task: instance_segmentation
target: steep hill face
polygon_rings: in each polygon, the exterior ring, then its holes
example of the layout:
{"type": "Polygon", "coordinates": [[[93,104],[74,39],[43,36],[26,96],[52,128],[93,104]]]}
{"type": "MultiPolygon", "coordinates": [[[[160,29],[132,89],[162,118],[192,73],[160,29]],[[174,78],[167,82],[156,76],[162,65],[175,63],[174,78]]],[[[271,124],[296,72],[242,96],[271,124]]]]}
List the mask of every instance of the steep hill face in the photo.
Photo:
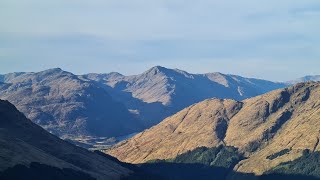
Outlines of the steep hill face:
{"type": "Polygon", "coordinates": [[[243,77],[232,75],[227,75],[219,73],[197,74],[193,74],[177,69],[168,69],[160,66],[156,66],[139,75],[129,76],[124,76],[117,73],[103,74],[94,74],[84,75],[83,78],[91,79],[98,82],[103,85],[106,90],[116,99],[126,105],[132,112],[136,112],[140,118],[146,121],[151,121],[147,125],[153,125],[159,122],[166,117],[175,113],[190,105],[209,98],[227,98],[240,100],[259,95],[272,90],[284,87],[285,85],[281,83],[276,83],[268,81],[243,77]]]}
{"type": "Polygon", "coordinates": [[[140,163],[155,159],[167,159],[176,157],[177,155],[196,148],[204,146],[207,147],[213,147],[219,145],[222,141],[225,135],[228,122],[232,116],[238,112],[242,108],[243,103],[232,100],[226,100],[226,101],[215,99],[207,100],[198,104],[191,106],[172,116],[166,119],[159,124],[143,132],[124,142],[119,144],[113,149],[107,152],[124,161],[134,163],[140,163]]]}
{"type": "Polygon", "coordinates": [[[100,155],[75,146],[62,140],[46,131],[29,120],[12,105],[7,101],[0,100],[0,178],[2,179],[16,177],[21,177],[17,179],[25,179],[27,175],[33,175],[27,177],[33,179],[41,179],[42,175],[46,179],[99,179],[103,180],[108,179],[119,179],[132,173],[131,171],[112,161],[100,155]],[[32,172],[36,170],[42,171],[40,172],[32,172]]]}
{"type": "Polygon", "coordinates": [[[240,162],[234,169],[239,172],[262,174],[267,171],[283,162],[291,161],[300,157],[305,149],[312,151],[320,151],[319,141],[320,135],[320,83],[309,82],[298,84],[289,88],[281,89],[253,98],[242,101],[211,99],[191,106],[166,119],[159,124],[138,134],[132,138],[117,145],[106,153],[113,155],[123,161],[134,163],[140,163],[156,159],[169,159],[174,158],[178,155],[202,146],[207,147],[216,147],[220,145],[232,146],[238,148],[240,152],[244,154],[246,159],[240,162]]]}
{"type": "Polygon", "coordinates": [[[142,129],[142,125],[136,119],[127,109],[124,105],[113,100],[105,90],[91,81],[85,81],[70,73],[57,68],[35,73],[13,73],[2,76],[2,81],[5,83],[0,85],[0,98],[10,101],[31,120],[53,133],[60,136],[69,135],[85,135],[108,136],[118,136],[136,132],[142,129]]]}

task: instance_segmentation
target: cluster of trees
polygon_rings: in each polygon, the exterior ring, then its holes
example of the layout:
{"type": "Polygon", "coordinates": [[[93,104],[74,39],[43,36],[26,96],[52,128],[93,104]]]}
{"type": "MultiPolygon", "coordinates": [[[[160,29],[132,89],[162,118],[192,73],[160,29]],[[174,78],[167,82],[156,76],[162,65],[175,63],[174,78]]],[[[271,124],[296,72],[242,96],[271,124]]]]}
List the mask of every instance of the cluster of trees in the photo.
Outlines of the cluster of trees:
{"type": "MultiPolygon", "coordinates": [[[[173,159],[165,160],[156,160],[140,165],[140,167],[145,172],[155,175],[161,179],[172,179],[177,180],[184,179],[182,180],[191,179],[214,179],[225,180],[223,179],[238,180],[258,179],[261,180],[284,180],[288,179],[293,180],[299,180],[303,179],[310,180],[316,180],[320,179],[320,152],[312,152],[305,150],[300,158],[290,162],[283,163],[262,175],[263,176],[256,176],[253,174],[246,174],[233,171],[234,166],[240,161],[244,159],[241,153],[238,152],[237,148],[225,146],[221,146],[212,148],[201,147],[180,155],[173,159]]],[[[285,149],[267,157],[267,159],[274,159],[290,152],[290,149],[285,149]]]]}
{"type": "Polygon", "coordinates": [[[196,149],[192,151],[189,151],[176,157],[175,159],[171,160],[171,162],[178,163],[186,163],[201,164],[214,167],[222,167],[227,169],[231,169],[240,161],[244,158],[244,157],[239,153],[237,148],[226,146],[220,146],[218,147],[211,148],[201,147],[196,149]]]}
{"type": "Polygon", "coordinates": [[[280,151],[269,156],[267,156],[267,159],[271,160],[276,159],[276,158],[284,155],[290,152],[290,149],[284,149],[280,151]]]}
{"type": "Polygon", "coordinates": [[[234,167],[237,163],[243,159],[244,159],[243,155],[239,153],[237,148],[229,146],[221,146],[210,148],[204,147],[200,147],[177,156],[176,158],[165,160],[152,160],[147,163],[169,163],[190,164],[200,164],[202,165],[216,167],[220,167],[229,169],[234,167]]]}
{"type": "Polygon", "coordinates": [[[148,163],[140,165],[140,166],[144,171],[162,178],[165,179],[173,179],[177,180],[184,179],[225,179],[228,174],[232,171],[234,167],[239,161],[243,159],[243,155],[238,152],[237,148],[225,146],[220,146],[211,148],[203,147],[198,148],[180,155],[173,159],[165,160],[157,160],[149,161],[148,163]]]}
{"type": "Polygon", "coordinates": [[[296,160],[284,163],[282,163],[276,167],[266,173],[267,174],[293,174],[306,175],[315,177],[320,178],[320,152],[310,152],[309,150],[305,150],[300,158],[296,159],[296,160]]]}

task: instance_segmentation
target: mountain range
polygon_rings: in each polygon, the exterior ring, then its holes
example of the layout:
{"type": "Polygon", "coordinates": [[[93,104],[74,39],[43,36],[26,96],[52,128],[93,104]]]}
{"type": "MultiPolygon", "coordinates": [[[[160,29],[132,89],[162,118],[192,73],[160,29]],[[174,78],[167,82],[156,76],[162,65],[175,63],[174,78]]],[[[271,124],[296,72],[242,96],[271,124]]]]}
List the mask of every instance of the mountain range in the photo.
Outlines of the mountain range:
{"type": "Polygon", "coordinates": [[[320,179],[320,169],[318,165],[320,161],[319,131],[320,103],[320,82],[313,82],[309,80],[318,80],[317,76],[309,76],[296,80],[281,83],[218,73],[198,74],[191,74],[181,70],[157,66],[139,75],[125,76],[118,73],[75,75],[57,68],[33,73],[13,73],[0,75],[0,98],[5,100],[0,100],[0,179],[20,180],[25,178],[36,179],[62,180],[67,179],[91,180],[98,179],[219,179],[233,180],[250,179],[320,179]],[[98,151],[90,151],[74,145],[55,136],[63,137],[74,136],[78,137],[91,136],[121,136],[140,131],[150,126],[154,126],[102,152],[98,151]]]}
{"type": "MultiPolygon", "coordinates": [[[[129,139],[118,144],[114,147],[106,152],[122,161],[137,164],[160,160],[172,161],[176,162],[175,158],[179,156],[202,147],[213,148],[221,146],[226,146],[235,148],[244,158],[234,165],[233,170],[240,173],[252,173],[257,175],[261,175],[269,172],[286,171],[286,167],[295,167],[298,169],[288,169],[291,173],[303,171],[310,174],[314,173],[320,177],[317,164],[312,161],[318,162],[319,158],[318,154],[308,156],[309,153],[316,153],[320,151],[319,140],[320,136],[319,132],[320,122],[320,82],[307,82],[297,84],[291,87],[280,89],[258,96],[240,101],[228,99],[209,99],[190,106],[172,116],[167,118],[157,125],[140,133],[129,139]],[[309,160],[302,160],[305,164],[296,165],[300,158],[309,160]]],[[[204,157],[195,152],[194,160],[204,157]]]]}
{"type": "Polygon", "coordinates": [[[125,134],[136,132],[142,129],[143,125],[131,114],[123,104],[117,102],[101,87],[97,86],[95,82],[82,80],[78,76],[57,68],[35,73],[13,73],[1,76],[3,83],[0,87],[0,98],[11,102],[30,119],[47,130],[59,136],[74,135],[116,136],[127,135],[125,134]]]}
{"type": "Polygon", "coordinates": [[[209,98],[228,98],[240,100],[259,95],[275,89],[281,88],[286,86],[286,84],[257,79],[249,78],[233,75],[227,75],[220,73],[193,74],[177,69],[170,69],[160,66],[156,66],[141,74],[130,76],[125,76],[118,73],[100,74],[88,74],[83,76],[84,78],[93,80],[101,84],[109,93],[114,99],[126,105],[130,111],[135,113],[148,126],[155,125],[165,118],[177,112],[190,105],[209,98]]]}
{"type": "MultiPolygon", "coordinates": [[[[266,174],[261,176],[245,173],[240,173],[232,170],[235,164],[244,159],[243,154],[239,152],[237,148],[221,145],[211,148],[202,147],[183,153],[172,159],[168,160],[159,160],[137,165],[122,162],[113,157],[98,151],[92,152],[77,146],[71,144],[49,133],[28,119],[11,104],[7,101],[0,100],[0,179],[7,180],[22,180],[27,179],[40,180],[44,179],[51,180],[102,180],[111,179],[136,180],[140,179],[151,180],[163,180],[172,179],[176,180],[191,179],[198,179],[205,180],[212,179],[227,180],[231,179],[240,180],[253,180],[257,179],[266,180],[301,179],[316,180],[319,175],[318,163],[320,162],[320,153],[314,153],[304,150],[302,157],[290,162],[285,163],[270,171],[266,174]],[[308,175],[303,175],[306,171],[308,175]]],[[[285,150],[266,157],[272,160],[286,154],[289,150],[285,150]]]]}
{"type": "MultiPolygon", "coordinates": [[[[58,68],[32,73],[25,73],[23,72],[0,75],[0,98],[11,102],[30,119],[50,132],[60,137],[79,136],[102,136],[111,137],[122,136],[140,131],[157,124],[166,118],[191,105],[209,98],[228,98],[237,100],[241,100],[263,94],[272,90],[282,88],[290,85],[290,82],[281,83],[232,75],[228,75],[220,73],[193,74],[177,69],[170,69],[160,66],[156,66],[139,75],[125,76],[115,72],[106,74],[94,74],[76,75],[62,70],[58,68]]],[[[304,81],[312,78],[308,77],[297,81],[304,81]]]]}

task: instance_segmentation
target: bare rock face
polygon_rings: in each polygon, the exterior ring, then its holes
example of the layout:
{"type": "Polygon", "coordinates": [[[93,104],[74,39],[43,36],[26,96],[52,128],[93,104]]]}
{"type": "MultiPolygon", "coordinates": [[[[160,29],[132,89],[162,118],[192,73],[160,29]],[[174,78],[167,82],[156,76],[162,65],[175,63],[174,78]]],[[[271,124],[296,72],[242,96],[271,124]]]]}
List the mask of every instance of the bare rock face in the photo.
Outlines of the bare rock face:
{"type": "Polygon", "coordinates": [[[281,162],[285,162],[296,159],[301,156],[304,150],[319,151],[320,125],[320,83],[310,82],[298,84],[292,87],[276,90],[266,94],[242,101],[210,99],[191,106],[168,118],[159,124],[117,145],[105,153],[113,155],[123,161],[134,163],[142,163],[149,160],[174,158],[178,155],[201,146],[210,147],[215,147],[221,144],[238,148],[240,152],[244,153],[247,159],[242,161],[236,166],[235,170],[240,172],[261,174],[280,164],[281,162]],[[281,154],[285,149],[286,153],[281,154]]]}
{"type": "MultiPolygon", "coordinates": [[[[64,172],[66,168],[73,170],[76,174],[69,176],[73,180],[72,176],[76,176],[80,173],[83,173],[95,179],[101,180],[110,179],[119,179],[132,173],[132,171],[109,159],[101,155],[86,150],[66,142],[51,134],[29,120],[12,105],[7,101],[0,100],[0,174],[7,169],[21,165],[28,167],[33,163],[38,163],[47,167],[57,168],[58,171],[53,172],[48,170],[46,176],[52,176],[57,177],[58,173],[64,172]]],[[[19,176],[23,177],[23,173],[19,176]]]]}
{"type": "Polygon", "coordinates": [[[35,73],[16,73],[5,75],[2,79],[4,84],[0,85],[0,98],[10,101],[12,103],[30,119],[43,127],[47,130],[59,136],[70,135],[86,135],[109,136],[117,136],[135,132],[142,129],[142,125],[128,111],[125,106],[120,103],[114,101],[104,89],[98,86],[95,82],[83,80],[72,74],[57,68],[35,73]]]}
{"type": "Polygon", "coordinates": [[[219,73],[197,74],[193,74],[177,69],[169,69],[160,66],[156,66],[139,75],[129,76],[124,76],[118,73],[102,74],[90,74],[82,76],[82,78],[96,81],[104,87],[110,94],[113,98],[126,105],[132,112],[136,112],[137,116],[143,120],[147,126],[155,125],[163,119],[193,104],[209,98],[227,98],[241,100],[259,95],[270,91],[276,89],[285,87],[285,84],[256,79],[248,78],[232,75],[227,75],[219,73]]]}

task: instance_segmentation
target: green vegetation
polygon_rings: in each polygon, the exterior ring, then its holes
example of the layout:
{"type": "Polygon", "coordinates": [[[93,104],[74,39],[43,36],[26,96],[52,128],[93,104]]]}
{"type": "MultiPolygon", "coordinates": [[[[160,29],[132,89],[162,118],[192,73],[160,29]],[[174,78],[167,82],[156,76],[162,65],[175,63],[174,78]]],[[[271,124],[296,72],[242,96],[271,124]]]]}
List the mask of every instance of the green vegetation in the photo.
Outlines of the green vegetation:
{"type": "Polygon", "coordinates": [[[307,149],[303,153],[302,157],[299,158],[293,161],[283,163],[274,168],[266,173],[267,174],[275,173],[282,174],[292,174],[307,175],[316,177],[320,177],[320,152],[314,152],[310,153],[307,149]]]}
{"type": "Polygon", "coordinates": [[[236,164],[243,159],[243,156],[238,152],[237,148],[231,147],[220,146],[211,148],[203,147],[198,148],[180,155],[173,159],[165,160],[154,160],[144,164],[139,165],[141,169],[151,174],[163,177],[163,179],[172,179],[176,180],[185,179],[219,179],[223,180],[233,169],[236,164]]]}
{"type": "Polygon", "coordinates": [[[276,158],[284,155],[290,152],[290,149],[284,149],[280,151],[271,155],[266,157],[267,159],[271,160],[276,159],[276,158]]]}
{"type": "Polygon", "coordinates": [[[201,147],[191,151],[189,151],[176,157],[177,158],[166,160],[154,160],[147,162],[150,163],[174,163],[195,164],[200,164],[208,166],[217,167],[222,167],[228,169],[232,169],[237,163],[243,159],[244,159],[242,155],[238,152],[237,148],[226,146],[220,146],[218,147],[209,148],[205,147],[201,147]]]}
{"type": "MultiPolygon", "coordinates": [[[[224,180],[228,179],[237,180],[257,179],[264,180],[317,180],[320,176],[320,152],[312,153],[306,150],[303,153],[302,157],[294,161],[281,164],[265,174],[261,176],[256,176],[252,174],[241,173],[233,171],[234,166],[243,159],[243,156],[238,152],[236,148],[232,147],[219,146],[219,147],[210,148],[202,147],[193,150],[180,155],[173,159],[167,160],[155,160],[145,164],[140,164],[141,171],[146,172],[162,179],[185,180],[191,180],[195,179],[202,180],[224,180]]],[[[270,156],[271,159],[281,156],[290,151],[287,149],[276,153],[270,156]]],[[[134,179],[141,179],[141,176],[138,176],[134,179]]]]}

